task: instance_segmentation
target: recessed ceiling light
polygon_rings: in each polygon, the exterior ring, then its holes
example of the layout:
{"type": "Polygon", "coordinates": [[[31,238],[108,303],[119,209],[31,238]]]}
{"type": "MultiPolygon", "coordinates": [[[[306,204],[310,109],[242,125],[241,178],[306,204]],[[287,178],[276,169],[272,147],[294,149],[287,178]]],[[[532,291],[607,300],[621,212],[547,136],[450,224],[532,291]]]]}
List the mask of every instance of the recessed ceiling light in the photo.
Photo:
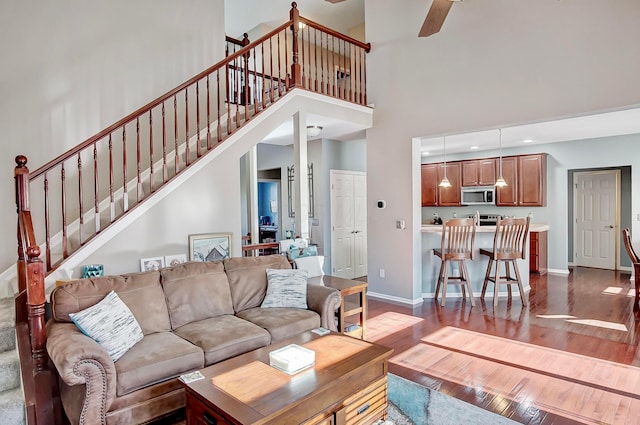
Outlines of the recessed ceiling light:
{"type": "Polygon", "coordinates": [[[478,146],[471,146],[470,148],[471,150],[475,150],[479,148],[478,146]]]}
{"type": "Polygon", "coordinates": [[[522,141],[524,142],[522,143],[531,143],[534,141],[531,139],[526,139],[522,141]]]}
{"type": "Polygon", "coordinates": [[[430,154],[428,151],[425,151],[421,152],[422,157],[423,156],[426,156],[430,154]]]}

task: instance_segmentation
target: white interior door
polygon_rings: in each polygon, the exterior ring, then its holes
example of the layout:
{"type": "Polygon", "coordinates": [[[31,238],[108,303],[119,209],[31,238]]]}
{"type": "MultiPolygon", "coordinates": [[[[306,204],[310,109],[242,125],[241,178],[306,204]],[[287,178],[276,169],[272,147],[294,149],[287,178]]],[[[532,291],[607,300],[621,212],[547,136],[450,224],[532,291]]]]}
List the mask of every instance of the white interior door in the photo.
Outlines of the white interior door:
{"type": "Polygon", "coordinates": [[[615,270],[616,266],[618,191],[619,171],[615,170],[584,172],[574,174],[575,181],[574,188],[575,192],[574,199],[575,229],[574,233],[575,265],[582,266],[615,270]]]}
{"type": "Polygon", "coordinates": [[[331,171],[330,177],[331,191],[331,251],[332,275],[345,278],[352,278],[354,273],[352,255],[354,242],[353,223],[353,176],[348,174],[331,171]]]}
{"type": "Polygon", "coordinates": [[[367,242],[366,219],[366,174],[362,173],[331,170],[330,174],[331,196],[331,251],[332,275],[345,278],[352,278],[367,275],[367,242]]]}

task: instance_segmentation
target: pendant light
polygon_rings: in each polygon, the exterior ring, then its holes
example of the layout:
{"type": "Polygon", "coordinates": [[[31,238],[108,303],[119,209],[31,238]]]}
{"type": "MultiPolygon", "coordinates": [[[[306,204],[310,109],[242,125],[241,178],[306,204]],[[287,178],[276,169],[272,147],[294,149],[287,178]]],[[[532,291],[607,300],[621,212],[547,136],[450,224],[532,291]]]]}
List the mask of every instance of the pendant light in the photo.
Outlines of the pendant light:
{"type": "Polygon", "coordinates": [[[495,183],[496,188],[497,187],[504,187],[508,185],[506,181],[504,179],[502,173],[502,144],[501,129],[499,129],[499,176],[495,183]]]}
{"type": "Polygon", "coordinates": [[[440,183],[439,184],[440,187],[451,187],[451,184],[448,179],[446,175],[446,136],[443,136],[444,157],[444,174],[442,179],[440,183]]]}

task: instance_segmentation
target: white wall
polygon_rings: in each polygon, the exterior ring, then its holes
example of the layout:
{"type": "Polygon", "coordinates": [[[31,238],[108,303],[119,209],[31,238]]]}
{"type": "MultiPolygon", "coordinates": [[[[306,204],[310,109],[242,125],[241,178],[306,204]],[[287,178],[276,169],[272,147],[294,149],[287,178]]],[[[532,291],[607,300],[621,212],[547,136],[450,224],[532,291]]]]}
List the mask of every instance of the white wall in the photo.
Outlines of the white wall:
{"type": "MultiPolygon", "coordinates": [[[[16,154],[25,154],[29,159],[29,168],[33,170],[223,58],[224,54],[224,39],[223,0],[187,0],[179,2],[168,0],[153,0],[94,2],[71,0],[60,2],[41,2],[29,0],[0,2],[0,23],[4,36],[0,37],[0,49],[3,53],[3,62],[0,69],[0,116],[1,142],[4,154],[0,162],[4,177],[0,181],[0,194],[4,201],[0,210],[1,234],[5,236],[0,242],[0,272],[8,268],[16,261],[14,186],[12,177],[16,154]]],[[[152,220],[149,229],[156,228],[152,220]]]]}
{"type": "MultiPolygon", "coordinates": [[[[640,104],[640,85],[637,71],[640,67],[640,50],[637,45],[640,35],[640,3],[635,0],[604,2],[597,0],[539,0],[534,2],[523,0],[496,0],[488,2],[466,2],[454,4],[441,32],[428,38],[418,38],[417,35],[429,5],[422,0],[405,0],[401,7],[384,0],[368,0],[365,5],[366,38],[373,46],[367,60],[368,100],[375,105],[375,125],[367,133],[367,154],[369,221],[369,248],[369,278],[370,291],[410,300],[419,298],[420,287],[419,248],[419,226],[421,219],[417,169],[420,159],[412,137],[464,132],[620,108],[640,104]],[[392,224],[399,218],[407,219],[407,230],[396,230],[392,224]],[[371,202],[376,199],[386,199],[388,208],[378,211],[371,202]],[[386,279],[378,279],[378,268],[386,268],[386,279]]],[[[639,208],[634,199],[634,211],[639,208]]]]}

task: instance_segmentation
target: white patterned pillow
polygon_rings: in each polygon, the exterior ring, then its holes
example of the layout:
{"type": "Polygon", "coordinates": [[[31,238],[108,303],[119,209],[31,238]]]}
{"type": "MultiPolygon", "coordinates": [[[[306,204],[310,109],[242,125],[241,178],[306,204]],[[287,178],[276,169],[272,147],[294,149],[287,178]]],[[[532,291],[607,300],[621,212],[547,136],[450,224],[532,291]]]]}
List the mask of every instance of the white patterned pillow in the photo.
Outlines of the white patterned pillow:
{"type": "Polygon", "coordinates": [[[268,283],[267,288],[266,295],[261,305],[262,308],[283,307],[307,309],[307,271],[296,269],[266,269],[268,283]]]}
{"type": "Polygon", "coordinates": [[[144,337],[141,328],[130,310],[113,290],[102,300],[89,308],[68,315],[81,332],[93,339],[104,348],[115,362],[132,347],[144,337]]]}

